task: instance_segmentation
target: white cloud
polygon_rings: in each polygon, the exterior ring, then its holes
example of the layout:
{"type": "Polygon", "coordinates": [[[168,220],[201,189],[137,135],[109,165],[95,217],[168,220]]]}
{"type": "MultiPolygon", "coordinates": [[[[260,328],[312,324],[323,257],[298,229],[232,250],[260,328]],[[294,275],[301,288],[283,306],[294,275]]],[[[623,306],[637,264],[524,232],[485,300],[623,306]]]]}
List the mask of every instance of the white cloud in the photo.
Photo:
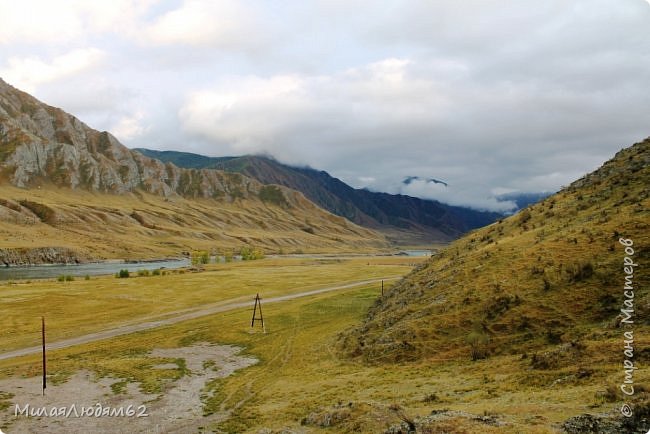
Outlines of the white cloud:
{"type": "Polygon", "coordinates": [[[120,118],[116,124],[109,128],[109,131],[120,140],[127,142],[133,140],[147,132],[151,128],[143,125],[144,119],[145,117],[143,112],[139,111],[129,116],[124,116],[120,118]]]}
{"type": "Polygon", "coordinates": [[[235,49],[262,45],[264,41],[265,24],[259,19],[255,9],[246,7],[243,2],[231,0],[185,0],[179,8],[166,12],[144,29],[143,36],[144,40],[155,45],[177,44],[195,46],[203,46],[235,49]]]}
{"type": "Polygon", "coordinates": [[[158,0],[59,0],[55,1],[47,0],[0,0],[0,16],[2,20],[0,27],[0,44],[19,43],[45,44],[50,45],[82,40],[94,34],[106,32],[110,33],[131,32],[137,27],[136,23],[150,6],[158,0]]]}
{"type": "Polygon", "coordinates": [[[93,68],[100,67],[106,57],[106,53],[99,49],[91,47],[83,49],[77,49],[53,58],[49,61],[36,57],[10,57],[7,61],[7,65],[0,70],[0,76],[4,77],[7,81],[27,92],[34,92],[38,85],[65,79],[93,68]]]}
{"type": "Polygon", "coordinates": [[[417,197],[435,200],[452,205],[470,207],[487,210],[503,212],[509,212],[516,209],[516,204],[512,201],[501,201],[483,189],[475,188],[466,184],[446,187],[440,184],[430,183],[420,180],[416,180],[407,185],[403,185],[399,191],[400,193],[417,197]]]}

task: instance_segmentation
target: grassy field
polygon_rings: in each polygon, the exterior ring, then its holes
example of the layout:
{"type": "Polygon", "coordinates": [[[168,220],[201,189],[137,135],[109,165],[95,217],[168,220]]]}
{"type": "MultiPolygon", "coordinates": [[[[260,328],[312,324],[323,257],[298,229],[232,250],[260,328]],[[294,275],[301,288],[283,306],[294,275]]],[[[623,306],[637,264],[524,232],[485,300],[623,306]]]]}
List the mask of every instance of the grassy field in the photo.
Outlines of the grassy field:
{"type": "MultiPolygon", "coordinates": [[[[123,337],[53,352],[49,356],[51,381],[63,381],[78,369],[89,369],[101,376],[111,376],[141,383],[141,388],[149,392],[160,392],[168,381],[177,379],[186,374],[182,369],[151,369],[156,364],[176,361],[145,356],[152,348],[172,348],[202,342],[227,343],[244,346],[247,353],[259,359],[260,363],[227,378],[208,384],[203,402],[205,414],[225,410],[231,411],[230,419],[208,429],[227,433],[259,432],[263,427],[274,433],[289,429],[311,432],[382,432],[390,426],[415,417],[428,415],[434,410],[448,410],[434,432],[510,432],[545,433],[556,432],[554,426],[568,417],[585,412],[608,411],[614,404],[602,397],[607,388],[620,380],[620,367],[605,361],[591,367],[599,372],[597,380],[576,378],[571,371],[544,376],[529,371],[529,362],[518,356],[501,356],[485,361],[470,362],[467,357],[451,360],[430,359],[414,363],[371,366],[340,357],[335,349],[338,333],[357,323],[380,295],[374,285],[299,299],[265,306],[267,333],[250,330],[250,310],[243,309],[123,337]],[[490,424],[495,420],[505,424],[497,427],[490,424]]],[[[0,362],[0,377],[38,375],[41,369],[38,355],[13,360],[0,362]]],[[[647,381],[647,372],[639,372],[638,382],[647,381]]],[[[609,342],[612,347],[620,346],[620,342],[612,337],[609,342]]],[[[648,345],[648,339],[640,339],[638,346],[648,345]]]]}
{"type": "Polygon", "coordinates": [[[55,341],[126,324],[141,322],[145,319],[160,318],[172,312],[213,304],[251,300],[259,292],[262,297],[272,297],[315,289],[332,284],[403,275],[411,268],[407,264],[423,261],[421,258],[385,257],[370,257],[353,259],[300,259],[286,258],[226,263],[208,265],[203,272],[168,271],[167,275],[118,279],[113,276],[93,277],[89,280],[78,279],[70,282],[60,282],[55,279],[32,281],[5,282],[0,284],[0,303],[2,310],[0,317],[0,349],[4,351],[36,345],[34,330],[39,327],[37,319],[44,315],[47,319],[49,340],[55,341]]]}

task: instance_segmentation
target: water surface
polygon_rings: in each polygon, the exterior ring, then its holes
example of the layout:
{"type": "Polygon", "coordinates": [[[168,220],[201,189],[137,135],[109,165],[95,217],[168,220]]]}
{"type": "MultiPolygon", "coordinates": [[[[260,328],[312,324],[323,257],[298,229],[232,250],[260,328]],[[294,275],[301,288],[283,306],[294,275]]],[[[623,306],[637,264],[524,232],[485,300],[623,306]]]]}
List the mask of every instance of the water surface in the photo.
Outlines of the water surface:
{"type": "Polygon", "coordinates": [[[119,262],[107,262],[80,264],[62,265],[46,265],[24,266],[0,267],[0,280],[36,279],[43,278],[50,278],[62,275],[81,276],[87,276],[113,274],[118,272],[122,269],[126,269],[132,272],[140,270],[152,270],[162,268],[171,269],[184,267],[190,265],[189,259],[179,259],[177,260],[166,260],[146,262],[129,263],[119,262]]]}

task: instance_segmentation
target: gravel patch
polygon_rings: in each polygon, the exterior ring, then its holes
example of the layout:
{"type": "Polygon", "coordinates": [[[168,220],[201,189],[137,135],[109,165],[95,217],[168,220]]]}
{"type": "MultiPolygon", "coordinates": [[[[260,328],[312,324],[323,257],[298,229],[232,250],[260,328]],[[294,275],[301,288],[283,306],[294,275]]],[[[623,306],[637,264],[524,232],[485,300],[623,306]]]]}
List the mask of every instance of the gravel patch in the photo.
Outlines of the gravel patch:
{"type": "MultiPolygon", "coordinates": [[[[242,349],[234,346],[202,343],[187,347],[171,349],[156,349],[151,352],[151,357],[183,358],[189,372],[177,381],[169,383],[162,394],[146,394],[141,391],[138,383],[128,383],[118,395],[111,389],[111,385],[125,380],[117,378],[96,378],[94,374],[88,371],[77,372],[64,383],[57,385],[48,385],[45,396],[41,395],[41,377],[0,379],[0,391],[13,394],[10,407],[0,413],[0,426],[8,433],[68,433],[72,434],[101,433],[190,433],[229,417],[227,412],[216,413],[207,417],[203,417],[202,391],[207,382],[219,378],[225,378],[237,371],[257,363],[256,359],[239,355],[242,349]],[[63,406],[68,412],[74,406],[79,417],[72,413],[69,418],[62,415],[34,417],[20,414],[28,404],[31,409],[45,408],[49,414],[54,407],[58,413],[63,406]],[[130,405],[134,416],[82,416],[82,407],[97,409],[98,402],[105,413],[107,408],[118,411],[121,407],[126,412],[130,405]],[[145,411],[148,417],[136,417],[145,411]],[[15,416],[17,405],[19,414],[15,416]]],[[[157,365],[154,369],[180,369],[176,364],[157,365]]]]}

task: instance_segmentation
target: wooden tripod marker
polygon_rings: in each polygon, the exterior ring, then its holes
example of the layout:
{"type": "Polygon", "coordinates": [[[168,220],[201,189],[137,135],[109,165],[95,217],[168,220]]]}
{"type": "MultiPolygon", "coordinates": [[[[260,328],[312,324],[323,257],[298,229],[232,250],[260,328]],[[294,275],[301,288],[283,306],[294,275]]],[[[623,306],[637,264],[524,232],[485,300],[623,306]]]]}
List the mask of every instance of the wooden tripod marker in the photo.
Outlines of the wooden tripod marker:
{"type": "Polygon", "coordinates": [[[261,322],[264,333],[266,333],[265,326],[262,313],[261,302],[261,297],[260,299],[259,294],[260,293],[256,294],[254,307],[253,316],[251,322],[251,328],[254,328],[255,322],[255,321],[259,321],[261,322]],[[259,318],[255,317],[257,316],[257,311],[259,305],[259,318]]]}
{"type": "Polygon", "coordinates": [[[45,323],[43,315],[42,317],[42,369],[43,373],[42,382],[42,393],[44,397],[44,395],[47,384],[46,378],[47,374],[46,365],[46,359],[45,336],[45,323]]]}

